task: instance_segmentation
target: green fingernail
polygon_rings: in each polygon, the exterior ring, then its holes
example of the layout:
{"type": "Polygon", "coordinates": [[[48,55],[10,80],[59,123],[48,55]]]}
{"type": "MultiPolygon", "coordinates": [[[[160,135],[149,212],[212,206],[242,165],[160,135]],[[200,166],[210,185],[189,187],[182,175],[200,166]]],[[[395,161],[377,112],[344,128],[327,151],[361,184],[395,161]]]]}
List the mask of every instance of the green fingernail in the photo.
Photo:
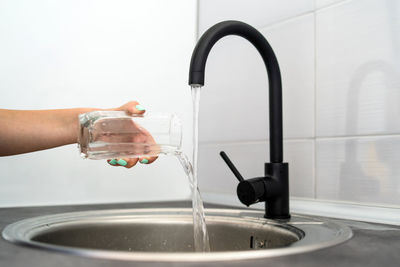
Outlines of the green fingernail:
{"type": "Polygon", "coordinates": [[[117,161],[114,159],[113,159],[109,161],[109,164],[114,165],[116,165],[117,161]]]}
{"type": "Polygon", "coordinates": [[[140,162],[144,164],[147,164],[149,161],[146,159],[142,159],[140,162]]]}
{"type": "Polygon", "coordinates": [[[146,110],[145,109],[142,105],[138,104],[137,106],[136,104],[136,109],[140,111],[146,110]]]}
{"type": "Polygon", "coordinates": [[[118,164],[122,166],[126,166],[127,164],[127,162],[125,160],[121,159],[120,158],[117,162],[118,164]]]}

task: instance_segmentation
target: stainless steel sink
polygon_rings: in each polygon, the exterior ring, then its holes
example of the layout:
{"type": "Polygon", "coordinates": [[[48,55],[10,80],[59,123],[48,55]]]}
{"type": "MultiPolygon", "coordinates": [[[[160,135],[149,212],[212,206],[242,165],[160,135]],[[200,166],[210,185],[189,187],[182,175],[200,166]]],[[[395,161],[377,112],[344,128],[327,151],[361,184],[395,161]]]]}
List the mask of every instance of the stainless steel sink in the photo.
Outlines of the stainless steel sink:
{"type": "Polygon", "coordinates": [[[264,219],[261,211],[213,209],[206,209],[206,222],[210,237],[211,252],[205,253],[193,253],[193,236],[192,209],[128,209],[126,210],[106,210],[66,213],[32,218],[20,221],[7,226],[3,232],[3,237],[7,240],[21,245],[85,256],[124,260],[169,261],[204,261],[233,260],[279,256],[306,252],[335,245],[350,239],[353,232],[347,227],[340,224],[304,216],[294,215],[290,221],[282,222],[264,219]]]}

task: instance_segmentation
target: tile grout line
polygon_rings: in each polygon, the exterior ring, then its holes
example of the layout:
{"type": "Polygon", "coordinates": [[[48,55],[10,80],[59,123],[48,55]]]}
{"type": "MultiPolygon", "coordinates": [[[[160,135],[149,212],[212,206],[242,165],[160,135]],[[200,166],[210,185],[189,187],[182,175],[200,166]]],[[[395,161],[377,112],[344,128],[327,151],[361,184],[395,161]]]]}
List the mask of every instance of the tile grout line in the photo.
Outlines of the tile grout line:
{"type": "Polygon", "coordinates": [[[313,24],[314,36],[314,52],[314,105],[314,127],[313,148],[314,152],[313,177],[314,186],[313,195],[314,199],[317,199],[317,150],[316,146],[317,146],[316,140],[317,132],[317,39],[317,32],[316,27],[317,29],[316,18],[316,0],[313,2],[315,3],[313,15],[314,25],[313,24]]]}
{"type": "MultiPolygon", "coordinates": [[[[313,10],[305,11],[301,13],[274,21],[260,26],[254,27],[260,31],[268,30],[268,29],[279,25],[283,23],[290,22],[291,20],[295,20],[303,16],[315,14],[318,11],[320,11],[331,8],[335,6],[340,5],[344,3],[354,1],[352,0],[341,0],[341,1],[319,8],[316,7],[316,1],[314,1],[314,5],[313,10]]],[[[197,0],[197,19],[198,25],[196,32],[197,38],[198,40],[200,31],[199,25],[199,1],[201,0],[197,0]]]]}
{"type": "MultiPolygon", "coordinates": [[[[376,138],[377,138],[400,137],[400,133],[396,133],[392,134],[382,134],[360,135],[338,136],[311,137],[297,138],[284,138],[283,142],[297,142],[310,141],[315,142],[319,141],[353,139],[376,138]]],[[[208,141],[204,142],[200,141],[199,144],[204,146],[223,145],[244,145],[249,144],[247,145],[258,144],[264,144],[269,142],[269,139],[261,139],[257,140],[253,140],[245,141],[247,140],[225,141],[208,141]]]]}
{"type": "Polygon", "coordinates": [[[302,13],[292,16],[282,19],[257,27],[255,28],[258,29],[260,31],[262,31],[267,30],[276,26],[280,26],[278,25],[281,24],[292,21],[304,16],[313,14],[314,12],[314,10],[310,10],[312,11],[306,11],[302,13]]]}
{"type": "Polygon", "coordinates": [[[400,133],[385,133],[383,134],[370,134],[352,135],[333,136],[326,136],[316,137],[316,140],[322,140],[320,141],[329,140],[339,140],[348,139],[367,138],[376,138],[395,137],[400,137],[400,133]]]}
{"type": "Polygon", "coordinates": [[[323,11],[326,9],[334,8],[336,6],[350,2],[354,0],[341,0],[338,2],[326,5],[326,6],[319,8],[317,8],[316,2],[318,1],[314,0],[314,5],[313,10],[307,11],[297,14],[293,16],[289,16],[289,17],[277,20],[273,22],[262,25],[263,26],[256,27],[259,31],[263,31],[276,26],[283,23],[290,22],[291,20],[295,20],[303,16],[314,14],[315,14],[319,11],[323,11]]]}
{"type": "MultiPolygon", "coordinates": [[[[219,141],[204,142],[200,142],[198,143],[205,146],[224,145],[245,145],[264,144],[269,142],[269,140],[267,139],[264,139],[260,140],[253,140],[247,141],[243,140],[237,141],[223,141],[217,142],[219,141]]],[[[313,138],[297,138],[293,139],[284,139],[284,142],[297,142],[308,141],[312,141],[315,139],[313,138]]]]}
{"type": "Polygon", "coordinates": [[[326,9],[335,8],[333,7],[337,6],[347,3],[345,2],[350,2],[354,0],[340,0],[340,1],[333,3],[327,5],[319,8],[318,9],[315,4],[315,8],[315,12],[320,11],[324,11],[326,9]]]}
{"type": "Polygon", "coordinates": [[[199,27],[200,21],[199,23],[200,17],[200,9],[199,11],[200,4],[200,0],[196,0],[195,9],[195,45],[196,45],[199,38],[199,27]]]}

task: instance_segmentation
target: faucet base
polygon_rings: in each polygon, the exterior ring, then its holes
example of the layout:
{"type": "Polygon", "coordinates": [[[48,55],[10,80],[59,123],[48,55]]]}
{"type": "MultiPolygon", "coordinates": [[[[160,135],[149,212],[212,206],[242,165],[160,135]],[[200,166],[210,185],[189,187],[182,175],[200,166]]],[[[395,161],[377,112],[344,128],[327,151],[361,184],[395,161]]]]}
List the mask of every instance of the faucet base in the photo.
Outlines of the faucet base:
{"type": "Polygon", "coordinates": [[[274,219],[290,219],[289,206],[289,168],[288,163],[265,163],[266,188],[266,193],[265,218],[274,219]]]}

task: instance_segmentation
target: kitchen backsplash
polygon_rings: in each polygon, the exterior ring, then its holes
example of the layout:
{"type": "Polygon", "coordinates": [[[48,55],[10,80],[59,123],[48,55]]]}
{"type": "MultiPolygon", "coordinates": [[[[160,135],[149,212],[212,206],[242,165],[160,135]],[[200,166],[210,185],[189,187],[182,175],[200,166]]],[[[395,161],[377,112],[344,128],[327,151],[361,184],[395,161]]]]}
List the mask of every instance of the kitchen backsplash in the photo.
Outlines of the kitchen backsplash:
{"type": "MultiPolygon", "coordinates": [[[[400,97],[400,2],[395,0],[305,1],[263,1],[199,0],[199,35],[216,22],[229,19],[241,20],[253,25],[264,34],[276,53],[282,71],[284,106],[284,158],[290,165],[290,191],[292,199],[326,202],[334,202],[375,207],[400,208],[400,97]]],[[[225,150],[245,177],[251,178],[263,175],[263,163],[268,160],[268,94],[267,75],[260,56],[251,44],[239,37],[226,37],[212,49],[207,65],[205,86],[202,91],[200,107],[200,142],[199,183],[206,200],[217,202],[225,198],[236,204],[235,196],[237,181],[218,155],[220,150],[225,150]]]]}

